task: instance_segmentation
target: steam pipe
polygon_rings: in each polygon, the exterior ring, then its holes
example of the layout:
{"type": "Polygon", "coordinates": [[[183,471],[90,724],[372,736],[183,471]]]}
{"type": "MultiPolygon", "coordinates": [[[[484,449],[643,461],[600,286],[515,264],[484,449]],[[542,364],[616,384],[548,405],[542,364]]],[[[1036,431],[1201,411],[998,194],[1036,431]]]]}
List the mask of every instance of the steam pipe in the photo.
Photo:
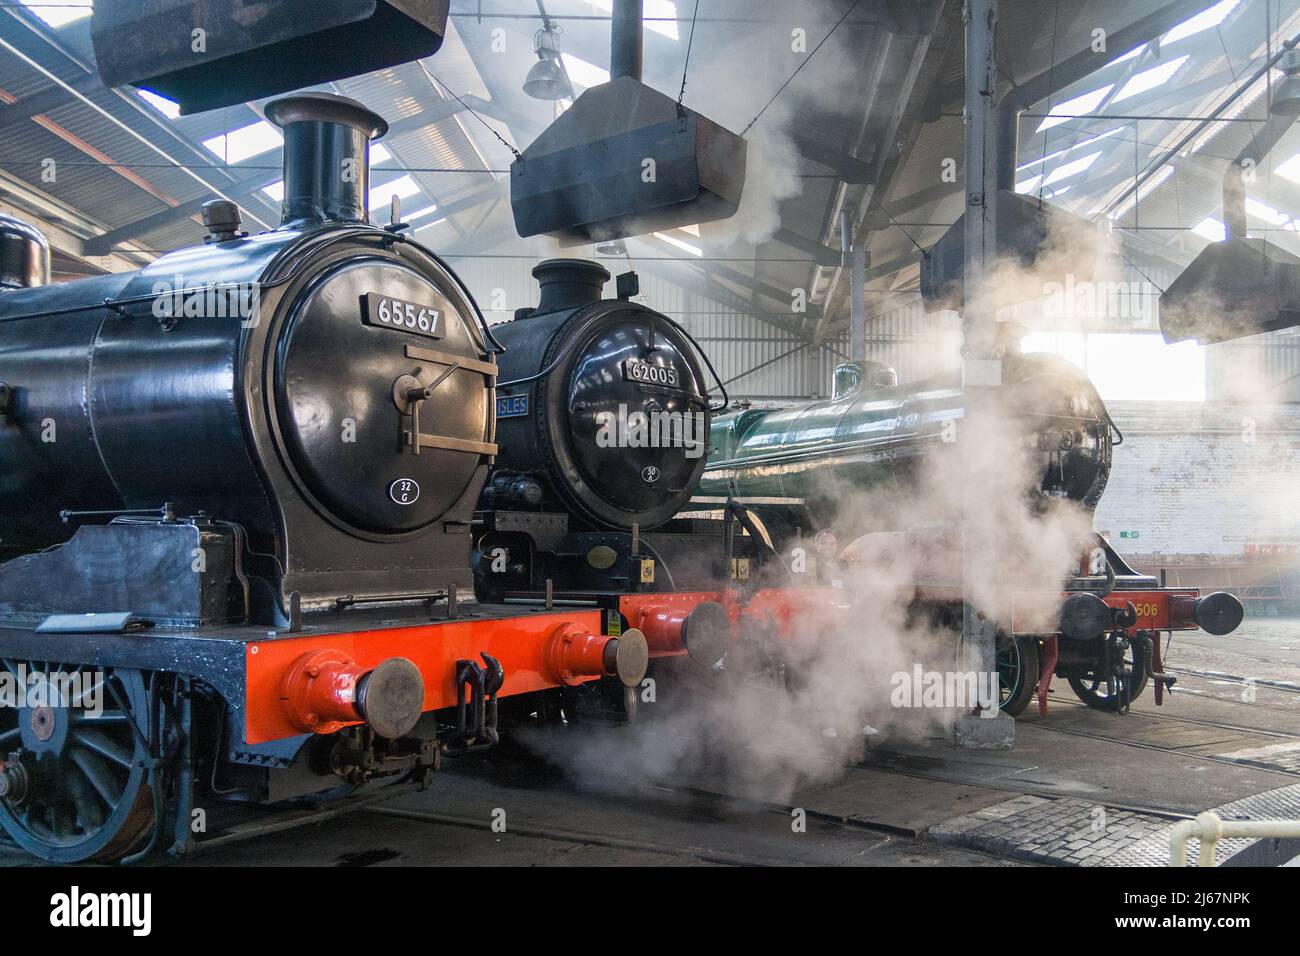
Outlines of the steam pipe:
{"type": "Polygon", "coordinates": [[[642,56],[643,0],[614,0],[611,22],[611,58],[610,73],[611,79],[627,76],[638,81],[642,80],[642,56]]]}
{"type": "Polygon", "coordinates": [[[1023,107],[1004,103],[993,110],[993,133],[995,137],[995,181],[997,190],[1015,192],[1019,147],[1019,125],[1023,107]]]}

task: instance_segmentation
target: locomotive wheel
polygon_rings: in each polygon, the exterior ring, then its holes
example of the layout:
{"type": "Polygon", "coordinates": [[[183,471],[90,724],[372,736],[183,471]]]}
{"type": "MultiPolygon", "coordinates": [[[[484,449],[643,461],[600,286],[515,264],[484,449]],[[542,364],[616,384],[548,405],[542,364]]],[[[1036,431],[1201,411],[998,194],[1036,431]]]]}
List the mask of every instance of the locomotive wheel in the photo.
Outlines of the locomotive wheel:
{"type": "Polygon", "coordinates": [[[1126,652],[1117,682],[1116,693],[1113,697],[1109,695],[1105,677],[1092,671],[1085,673],[1081,676],[1071,676],[1066,679],[1078,698],[1090,707],[1111,712],[1119,710],[1123,692],[1127,686],[1127,702],[1131,704],[1142,694],[1148,683],[1145,657],[1134,645],[1126,652]]]}
{"type": "MultiPolygon", "coordinates": [[[[116,860],[130,853],[147,836],[154,822],[152,793],[148,783],[148,747],[140,735],[149,733],[148,695],[142,673],[135,670],[5,660],[3,664],[18,682],[21,674],[37,675],[48,684],[52,675],[81,678],[80,692],[61,702],[52,693],[46,705],[0,708],[0,754],[9,759],[5,774],[18,782],[0,802],[0,825],[21,848],[47,862],[60,864],[116,860]]],[[[33,682],[30,678],[26,686],[31,699],[33,682]]]]}
{"type": "Polygon", "coordinates": [[[999,635],[996,646],[996,657],[1000,686],[1000,710],[1012,717],[1020,715],[1028,705],[1036,690],[1040,667],[1039,645],[1037,638],[1012,637],[999,635]]]}

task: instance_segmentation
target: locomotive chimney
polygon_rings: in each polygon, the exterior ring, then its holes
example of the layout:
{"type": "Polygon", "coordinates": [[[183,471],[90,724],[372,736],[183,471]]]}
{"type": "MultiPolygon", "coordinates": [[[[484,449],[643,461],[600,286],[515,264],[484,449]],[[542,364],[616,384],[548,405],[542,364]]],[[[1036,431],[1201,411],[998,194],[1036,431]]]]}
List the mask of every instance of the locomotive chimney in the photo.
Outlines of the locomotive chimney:
{"type": "Polygon", "coordinates": [[[326,93],[305,93],[276,100],[266,105],[266,118],[283,129],[284,141],[282,224],[332,221],[366,223],[368,218],[369,172],[369,144],[387,133],[388,123],[353,99],[326,93]]]}
{"type": "Polygon", "coordinates": [[[602,300],[604,286],[611,276],[610,272],[597,262],[580,259],[561,258],[542,261],[532,269],[532,274],[538,281],[540,288],[540,298],[538,306],[529,313],[540,315],[579,307],[602,300]]]}
{"type": "Polygon", "coordinates": [[[22,220],[0,213],[0,289],[13,289],[47,285],[50,278],[50,255],[48,242],[40,231],[22,220]]]}

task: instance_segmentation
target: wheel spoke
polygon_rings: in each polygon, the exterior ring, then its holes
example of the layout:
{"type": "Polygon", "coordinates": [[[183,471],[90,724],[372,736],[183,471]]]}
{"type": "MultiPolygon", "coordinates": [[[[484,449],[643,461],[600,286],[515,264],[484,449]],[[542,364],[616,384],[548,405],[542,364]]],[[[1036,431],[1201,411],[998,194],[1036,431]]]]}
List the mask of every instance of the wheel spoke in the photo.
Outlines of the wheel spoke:
{"type": "Polygon", "coordinates": [[[71,703],[71,707],[76,708],[80,707],[84,699],[89,696],[94,696],[96,692],[105,687],[105,680],[101,679],[90,687],[85,688],[72,699],[71,703]]]}
{"type": "Polygon", "coordinates": [[[72,750],[69,756],[71,760],[95,789],[110,810],[116,807],[121,799],[121,791],[109,770],[98,756],[86,749],[78,748],[72,750]]]}
{"type": "Polygon", "coordinates": [[[114,711],[115,712],[105,712],[97,715],[83,712],[73,714],[70,723],[73,728],[87,725],[94,726],[120,725],[128,722],[128,716],[122,713],[114,711]]]}
{"type": "Polygon", "coordinates": [[[69,787],[83,830],[89,833],[99,828],[103,823],[105,815],[98,802],[89,790],[83,777],[78,774],[70,774],[69,779],[69,787]]]}
{"type": "Polygon", "coordinates": [[[130,768],[132,764],[131,753],[99,730],[91,729],[80,729],[74,733],[74,742],[83,746],[103,756],[125,768],[130,768]]]}

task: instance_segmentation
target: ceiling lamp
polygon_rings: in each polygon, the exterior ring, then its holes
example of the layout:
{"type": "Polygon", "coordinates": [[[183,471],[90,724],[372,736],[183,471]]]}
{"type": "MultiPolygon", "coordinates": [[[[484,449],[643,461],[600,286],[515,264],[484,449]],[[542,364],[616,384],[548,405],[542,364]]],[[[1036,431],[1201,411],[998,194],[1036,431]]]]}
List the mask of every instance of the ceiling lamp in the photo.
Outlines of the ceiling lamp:
{"type": "Polygon", "coordinates": [[[1300,115],[1300,49],[1291,49],[1279,60],[1279,66],[1285,74],[1283,81],[1276,87],[1269,111],[1275,116],[1293,116],[1300,115]]]}
{"type": "Polygon", "coordinates": [[[523,85],[524,92],[531,97],[542,100],[555,101],[573,96],[572,88],[562,66],[557,46],[557,38],[558,28],[548,25],[535,34],[534,47],[538,60],[529,71],[523,85]]]}

